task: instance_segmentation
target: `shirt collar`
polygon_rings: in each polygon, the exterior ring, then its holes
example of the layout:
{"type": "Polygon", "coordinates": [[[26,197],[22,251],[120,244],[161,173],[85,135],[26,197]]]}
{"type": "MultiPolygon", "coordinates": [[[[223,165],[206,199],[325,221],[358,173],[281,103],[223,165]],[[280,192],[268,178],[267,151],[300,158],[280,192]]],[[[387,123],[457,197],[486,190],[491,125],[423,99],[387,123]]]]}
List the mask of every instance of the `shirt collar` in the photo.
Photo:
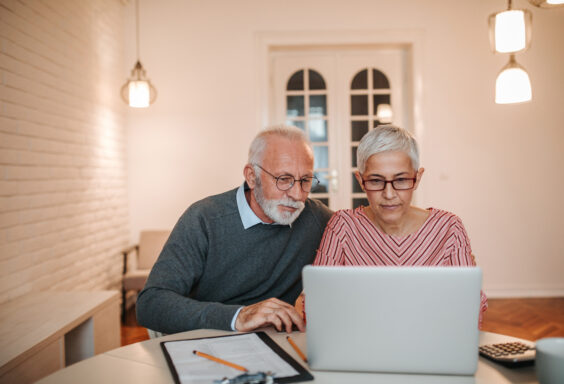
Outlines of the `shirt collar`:
{"type": "Polygon", "coordinates": [[[237,190],[236,198],[238,210],[245,230],[253,226],[261,223],[265,224],[254,212],[249,205],[246,199],[245,195],[246,183],[244,182],[237,190]]]}

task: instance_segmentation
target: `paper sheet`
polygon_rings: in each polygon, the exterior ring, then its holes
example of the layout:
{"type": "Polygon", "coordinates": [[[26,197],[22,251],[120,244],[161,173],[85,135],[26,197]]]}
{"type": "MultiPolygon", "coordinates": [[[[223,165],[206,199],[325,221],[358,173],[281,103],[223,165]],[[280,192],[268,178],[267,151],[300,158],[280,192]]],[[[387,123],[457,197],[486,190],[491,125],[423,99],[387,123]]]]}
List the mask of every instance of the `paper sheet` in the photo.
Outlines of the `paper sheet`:
{"type": "Polygon", "coordinates": [[[223,337],[165,342],[165,346],[176,369],[181,383],[192,384],[209,383],[226,377],[230,378],[244,373],[235,369],[193,354],[194,350],[200,351],[244,367],[251,373],[272,371],[274,377],[285,377],[298,375],[298,372],[269,347],[254,333],[223,337]]]}

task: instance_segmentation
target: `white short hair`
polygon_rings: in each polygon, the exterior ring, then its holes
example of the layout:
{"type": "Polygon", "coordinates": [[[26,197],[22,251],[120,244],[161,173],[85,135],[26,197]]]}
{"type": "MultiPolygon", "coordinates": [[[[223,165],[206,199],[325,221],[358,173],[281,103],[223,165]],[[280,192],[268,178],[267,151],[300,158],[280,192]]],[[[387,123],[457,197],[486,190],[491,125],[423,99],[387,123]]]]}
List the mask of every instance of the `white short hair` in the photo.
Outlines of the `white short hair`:
{"type": "Polygon", "coordinates": [[[419,152],[416,140],[412,134],[406,130],[396,126],[390,125],[382,125],[375,128],[367,133],[360,141],[357,152],[357,166],[360,173],[364,173],[366,167],[366,163],[371,156],[375,154],[387,151],[403,151],[409,156],[414,170],[418,170],[419,166],[419,152]]]}
{"type": "Polygon", "coordinates": [[[296,127],[287,125],[278,125],[276,126],[269,127],[259,132],[250,145],[248,157],[248,163],[256,165],[260,165],[262,162],[268,138],[273,136],[277,136],[283,138],[294,141],[302,142],[311,148],[311,145],[307,137],[303,131],[296,127]]]}

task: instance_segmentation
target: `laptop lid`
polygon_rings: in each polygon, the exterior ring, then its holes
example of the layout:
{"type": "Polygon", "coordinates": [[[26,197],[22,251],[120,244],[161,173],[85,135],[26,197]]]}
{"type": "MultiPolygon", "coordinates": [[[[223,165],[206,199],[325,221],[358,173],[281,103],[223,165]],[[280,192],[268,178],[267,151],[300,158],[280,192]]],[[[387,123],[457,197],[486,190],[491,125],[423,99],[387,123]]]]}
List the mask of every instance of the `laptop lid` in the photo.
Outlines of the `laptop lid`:
{"type": "Polygon", "coordinates": [[[332,370],[471,375],[477,370],[479,333],[478,326],[482,273],[479,267],[336,267],[306,266],[303,271],[307,325],[307,354],[310,367],[316,370],[332,370]]]}

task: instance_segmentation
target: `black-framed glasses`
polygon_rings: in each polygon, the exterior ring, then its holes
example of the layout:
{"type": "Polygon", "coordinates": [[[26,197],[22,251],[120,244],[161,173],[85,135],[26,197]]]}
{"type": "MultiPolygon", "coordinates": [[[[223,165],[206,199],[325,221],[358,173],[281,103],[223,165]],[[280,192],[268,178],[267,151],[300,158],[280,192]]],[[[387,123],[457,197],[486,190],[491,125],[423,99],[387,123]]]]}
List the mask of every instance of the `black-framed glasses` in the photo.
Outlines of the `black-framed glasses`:
{"type": "Polygon", "coordinates": [[[282,191],[286,191],[292,188],[296,182],[300,183],[302,191],[309,193],[311,190],[313,188],[319,184],[319,180],[315,176],[309,177],[304,177],[300,179],[296,179],[290,175],[286,175],[276,176],[272,174],[259,165],[258,164],[254,164],[270,176],[276,180],[276,185],[278,189],[282,191]]]}
{"type": "Polygon", "coordinates": [[[393,180],[377,179],[362,179],[362,183],[366,191],[381,191],[385,189],[388,183],[390,183],[394,190],[409,190],[413,188],[417,179],[416,177],[412,178],[398,178],[393,180]]]}

